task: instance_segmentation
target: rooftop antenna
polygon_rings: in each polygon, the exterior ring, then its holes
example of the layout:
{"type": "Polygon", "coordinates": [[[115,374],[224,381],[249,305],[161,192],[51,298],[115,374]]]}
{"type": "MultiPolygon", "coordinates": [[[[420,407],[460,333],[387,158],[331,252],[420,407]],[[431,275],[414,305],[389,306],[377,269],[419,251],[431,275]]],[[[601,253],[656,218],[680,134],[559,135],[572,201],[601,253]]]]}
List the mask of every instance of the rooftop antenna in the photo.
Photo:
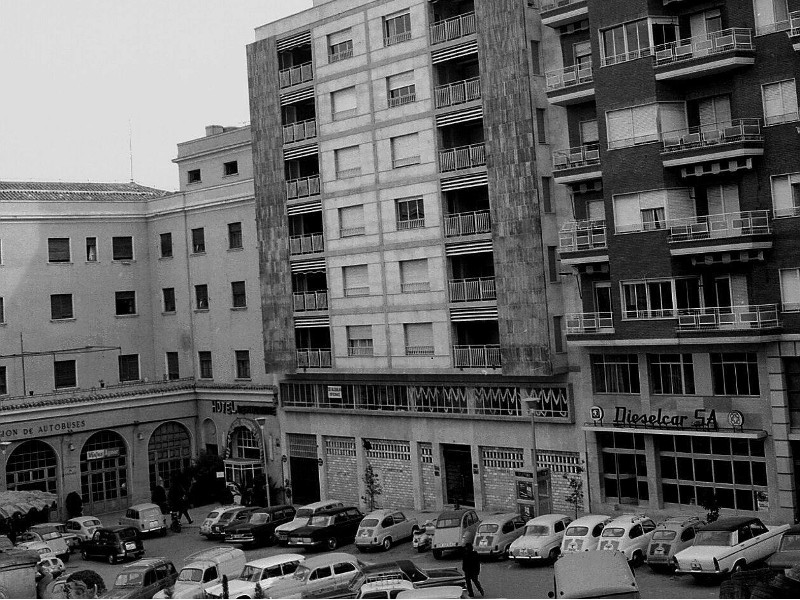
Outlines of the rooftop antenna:
{"type": "Polygon", "coordinates": [[[132,183],[134,183],[133,170],[133,164],[132,141],[132,130],[131,121],[129,118],[129,159],[130,181],[132,183]]]}

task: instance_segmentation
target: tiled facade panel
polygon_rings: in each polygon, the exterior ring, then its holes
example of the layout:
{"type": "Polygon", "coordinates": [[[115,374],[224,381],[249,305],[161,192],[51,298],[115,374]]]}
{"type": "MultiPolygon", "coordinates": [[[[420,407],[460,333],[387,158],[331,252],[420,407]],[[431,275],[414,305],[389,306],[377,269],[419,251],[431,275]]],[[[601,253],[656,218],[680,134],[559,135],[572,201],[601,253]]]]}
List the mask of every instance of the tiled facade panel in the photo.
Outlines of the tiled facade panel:
{"type": "Polygon", "coordinates": [[[436,506],[436,498],[435,487],[440,480],[435,474],[432,458],[432,444],[428,443],[419,443],[419,450],[421,474],[422,496],[422,506],[423,510],[433,510],[436,506]]]}
{"type": "Polygon", "coordinates": [[[516,490],[515,485],[514,468],[520,468],[523,454],[522,450],[517,448],[492,448],[482,447],[481,451],[482,471],[482,483],[484,494],[484,510],[492,510],[513,511],[516,507],[515,496],[516,490]]]}
{"type": "Polygon", "coordinates": [[[352,504],[357,506],[359,502],[357,482],[359,478],[354,438],[326,438],[326,450],[327,488],[327,497],[339,500],[346,504],[352,504]]]}
{"type": "Polygon", "coordinates": [[[368,458],[375,472],[382,487],[382,494],[377,498],[376,505],[382,507],[414,507],[414,495],[410,470],[411,466],[411,461],[387,458],[368,458]]]}

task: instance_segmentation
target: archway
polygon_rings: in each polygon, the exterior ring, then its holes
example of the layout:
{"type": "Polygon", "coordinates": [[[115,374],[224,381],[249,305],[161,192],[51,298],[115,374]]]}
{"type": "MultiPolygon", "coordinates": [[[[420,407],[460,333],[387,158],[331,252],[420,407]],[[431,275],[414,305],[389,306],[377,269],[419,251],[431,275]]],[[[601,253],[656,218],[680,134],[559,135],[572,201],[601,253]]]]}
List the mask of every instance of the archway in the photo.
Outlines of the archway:
{"type": "Polygon", "coordinates": [[[169,489],[174,478],[189,467],[191,462],[191,441],[189,433],[186,427],[179,423],[170,421],[161,425],[153,432],[148,444],[148,460],[150,485],[151,489],[157,484],[159,477],[163,482],[164,488],[169,489]]]}
{"type": "Polygon", "coordinates": [[[99,514],[119,510],[128,506],[127,447],[122,437],[116,432],[105,430],[93,434],[83,446],[80,457],[81,487],[85,514],[99,514]]]}
{"type": "Polygon", "coordinates": [[[44,491],[57,494],[58,482],[58,457],[51,446],[39,440],[29,440],[19,445],[10,455],[6,464],[6,475],[7,489],[16,491],[31,490],[44,491]]]}
{"type": "Polygon", "coordinates": [[[256,475],[263,474],[262,444],[260,431],[248,421],[238,420],[231,427],[228,436],[228,442],[226,450],[225,473],[226,481],[233,482],[237,484],[242,492],[252,485],[256,475]]]}

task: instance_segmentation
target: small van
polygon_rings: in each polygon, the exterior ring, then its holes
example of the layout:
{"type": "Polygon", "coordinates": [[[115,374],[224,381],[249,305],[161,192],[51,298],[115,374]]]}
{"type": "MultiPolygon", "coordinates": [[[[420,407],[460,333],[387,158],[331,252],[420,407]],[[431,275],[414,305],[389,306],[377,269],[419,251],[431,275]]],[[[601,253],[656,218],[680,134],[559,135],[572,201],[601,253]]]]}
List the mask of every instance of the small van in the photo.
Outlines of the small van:
{"type": "MultiPolygon", "coordinates": [[[[184,560],[184,566],[179,573],[170,598],[204,598],[207,590],[221,583],[223,576],[227,576],[228,580],[233,580],[239,576],[245,566],[246,560],[245,554],[241,549],[230,547],[215,547],[189,554],[184,560]]],[[[166,591],[162,590],[156,594],[153,598],[168,598],[166,591]]]]}
{"type": "Polygon", "coordinates": [[[145,599],[152,598],[160,591],[173,586],[177,578],[178,574],[172,562],[164,557],[157,557],[153,558],[142,559],[125,566],[116,578],[113,588],[104,594],[103,598],[132,598],[145,599]]]}
{"type": "Polygon", "coordinates": [[[332,508],[338,508],[343,506],[343,502],[336,500],[326,500],[309,504],[298,508],[294,518],[289,522],[278,526],[275,530],[275,536],[279,544],[284,546],[288,545],[290,534],[293,531],[308,524],[310,518],[319,512],[325,510],[332,508]]]}
{"type": "Polygon", "coordinates": [[[437,517],[432,546],[432,557],[437,560],[441,559],[445,551],[461,551],[465,543],[473,541],[480,519],[474,509],[454,509],[443,512],[437,517]]]}
{"type": "Polygon", "coordinates": [[[125,526],[130,526],[136,528],[140,534],[144,534],[148,533],[153,534],[166,535],[167,531],[167,523],[166,518],[158,505],[151,503],[141,503],[128,508],[124,517],[120,518],[119,524],[125,526]]]}

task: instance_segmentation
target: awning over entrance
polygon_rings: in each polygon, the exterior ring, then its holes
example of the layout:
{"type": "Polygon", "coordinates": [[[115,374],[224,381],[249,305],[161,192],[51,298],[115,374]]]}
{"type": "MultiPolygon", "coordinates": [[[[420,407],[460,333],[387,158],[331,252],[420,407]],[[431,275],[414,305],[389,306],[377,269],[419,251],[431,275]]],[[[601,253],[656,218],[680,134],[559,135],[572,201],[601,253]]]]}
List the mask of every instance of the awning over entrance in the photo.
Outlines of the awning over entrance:
{"type": "Polygon", "coordinates": [[[15,513],[26,515],[32,510],[55,509],[57,497],[54,493],[38,491],[5,491],[0,493],[0,517],[11,518],[15,513]]]}

